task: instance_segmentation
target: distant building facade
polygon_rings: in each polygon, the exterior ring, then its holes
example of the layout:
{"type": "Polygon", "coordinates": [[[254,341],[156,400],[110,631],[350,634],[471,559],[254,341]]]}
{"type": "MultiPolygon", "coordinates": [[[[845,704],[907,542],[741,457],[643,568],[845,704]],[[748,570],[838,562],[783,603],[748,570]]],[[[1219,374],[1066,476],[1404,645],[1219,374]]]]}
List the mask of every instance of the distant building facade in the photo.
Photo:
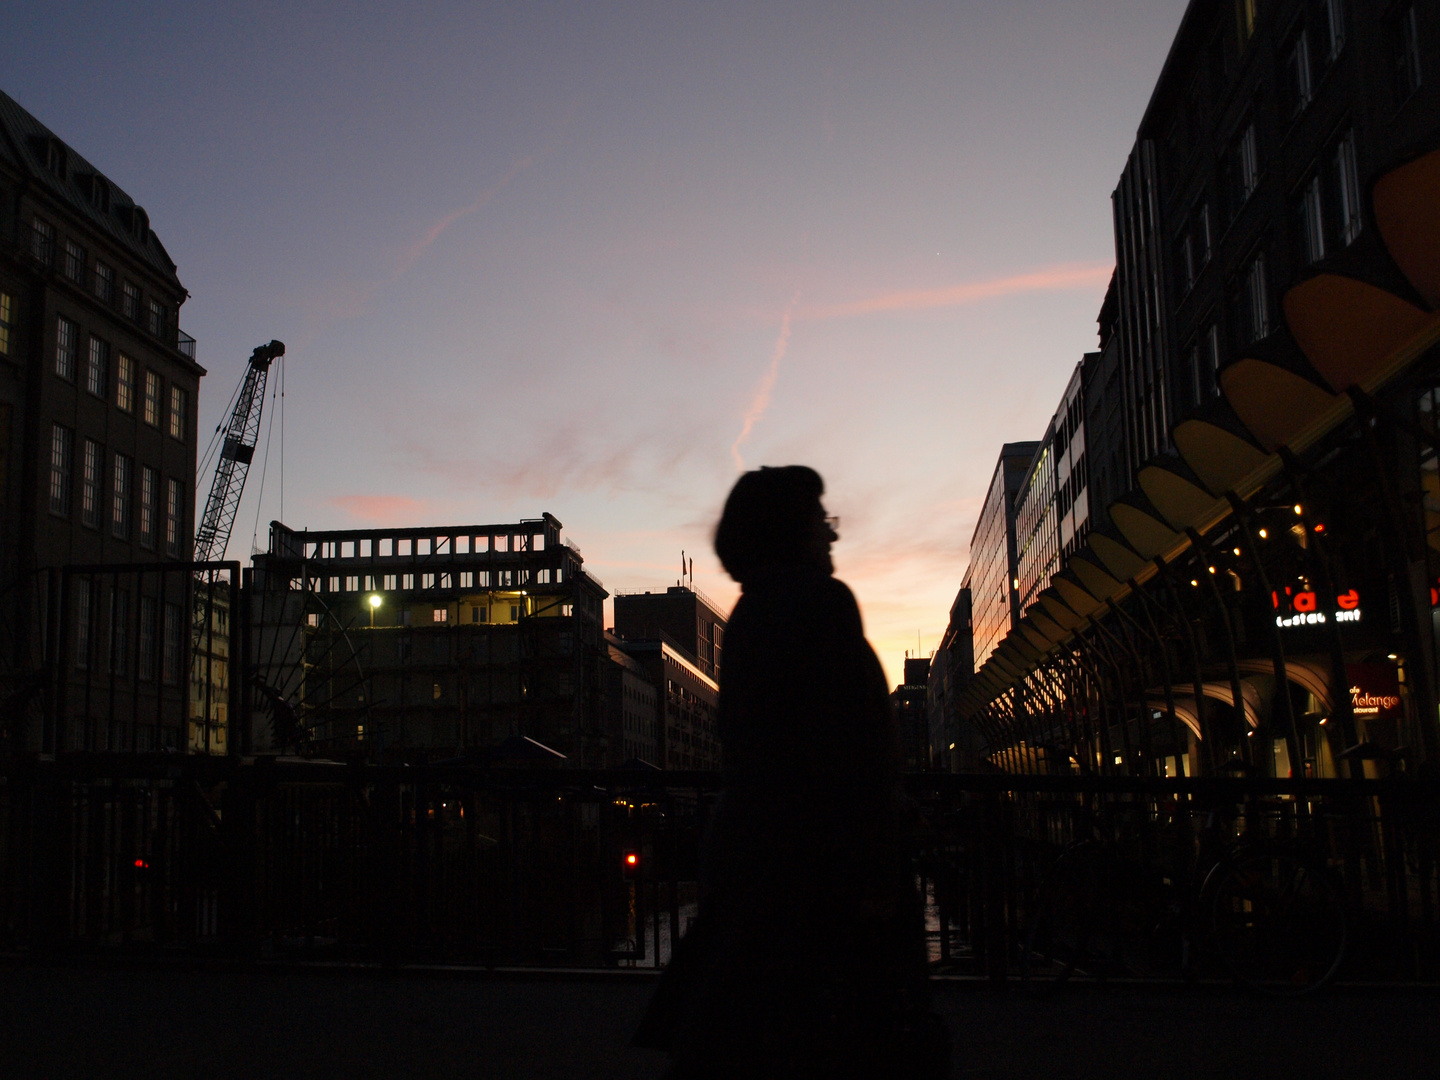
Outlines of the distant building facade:
{"type": "Polygon", "coordinates": [[[531,739],[565,756],[573,767],[602,767],[610,761],[609,737],[604,728],[605,664],[608,658],[602,627],[603,586],[585,570],[579,550],[561,540],[561,522],[546,513],[537,519],[483,526],[297,532],[272,522],[269,551],[254,558],[252,614],[258,703],[252,737],[257,748],[283,749],[298,739],[333,753],[383,760],[479,758],[508,740],[531,739]]]}
{"type": "Polygon", "coordinates": [[[1055,424],[1052,420],[1037,448],[1015,499],[1016,566],[1013,581],[1016,609],[1021,612],[1033,602],[1037,593],[1046,586],[1059,565],[1059,523],[1056,504],[1055,424]]]}
{"type": "Polygon", "coordinates": [[[628,640],[658,639],[664,634],[690,653],[691,659],[710,678],[718,681],[722,664],[723,640],[726,619],[715,604],[698,591],[683,585],[670,586],[664,593],[617,593],[614,599],[614,628],[617,635],[628,640]]]}
{"type": "Polygon", "coordinates": [[[904,682],[893,691],[891,698],[898,726],[903,769],[909,772],[925,771],[931,768],[927,690],[931,659],[907,657],[904,662],[904,682]]]}
{"type": "Polygon", "coordinates": [[[6,703],[0,746],[47,751],[180,749],[186,739],[186,681],[178,672],[188,618],[184,580],[158,569],[149,574],[59,573],[59,567],[181,563],[190,560],[196,467],[196,408],[200,377],[193,339],[179,330],[178,314],[187,294],[145,211],[99,170],[6,95],[0,92],[0,508],[0,695],[6,703]],[[50,656],[63,659],[64,717],[42,711],[37,687],[49,635],[50,656]]]}
{"type": "Polygon", "coordinates": [[[637,762],[659,768],[663,759],[661,730],[665,719],[661,706],[661,692],[651,677],[650,669],[627,653],[621,640],[608,631],[606,637],[608,664],[606,669],[607,691],[607,724],[609,731],[609,767],[618,767],[637,762]]]}
{"type": "Polygon", "coordinates": [[[638,664],[657,694],[655,764],[665,769],[696,770],[718,770],[722,764],[718,730],[718,706],[719,684],[704,671],[689,652],[662,632],[660,637],[635,641],[616,638],[623,652],[638,664]]]}
{"type": "Polygon", "coordinates": [[[1298,280],[1323,270],[1401,288],[1366,213],[1364,180],[1433,145],[1440,116],[1440,12],[1429,2],[1360,3],[1355,0],[1274,0],[1268,3],[1193,0],[1185,13],[1113,198],[1117,260],[1115,325],[1128,410],[1130,459],[1137,464],[1171,447],[1170,433],[1178,421],[1219,396],[1218,373],[1243,356],[1294,363],[1301,355],[1286,327],[1279,299],[1298,280]]]}
{"type": "Polygon", "coordinates": [[[961,587],[950,610],[949,622],[938,646],[930,661],[926,683],[926,703],[929,758],[932,767],[942,771],[959,771],[976,763],[973,734],[962,731],[958,700],[974,671],[970,593],[961,587]]]}
{"type": "Polygon", "coordinates": [[[1020,609],[1015,591],[1018,560],[1015,517],[1017,497],[1028,474],[1031,462],[1040,444],[1035,442],[1020,442],[1003,445],[971,542],[969,561],[962,586],[971,596],[974,663],[981,664],[1018,621],[1020,609]]]}

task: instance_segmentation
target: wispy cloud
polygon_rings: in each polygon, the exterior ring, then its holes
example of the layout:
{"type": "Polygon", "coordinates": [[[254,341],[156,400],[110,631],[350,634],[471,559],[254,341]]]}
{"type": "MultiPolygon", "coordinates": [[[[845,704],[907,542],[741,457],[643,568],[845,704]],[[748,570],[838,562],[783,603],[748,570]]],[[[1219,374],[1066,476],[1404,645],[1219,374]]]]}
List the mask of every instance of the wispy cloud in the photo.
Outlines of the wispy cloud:
{"type": "Polygon", "coordinates": [[[738,471],[745,471],[746,465],[739,448],[748,438],[756,424],[762,419],[768,409],[774,387],[778,377],[779,366],[787,351],[791,331],[792,315],[798,301],[798,293],[785,310],[768,369],[758,385],[743,418],[742,427],[731,447],[731,454],[738,471]]]}
{"type": "Polygon", "coordinates": [[[431,505],[425,500],[399,495],[350,495],[331,497],[327,502],[359,520],[384,525],[412,524],[422,519],[431,505]]]}
{"type": "Polygon", "coordinates": [[[954,307],[1031,292],[1056,291],[1103,286],[1110,278],[1114,267],[1108,263],[1068,263],[1045,267],[1025,273],[931,289],[895,291],[851,302],[807,307],[795,313],[800,320],[838,319],[881,313],[954,307]]]}
{"type": "Polygon", "coordinates": [[[429,247],[455,223],[476,212],[484,206],[518,176],[533,166],[536,158],[532,155],[527,155],[513,162],[510,167],[495,183],[484,189],[468,204],[445,215],[424,231],[403,253],[392,275],[392,279],[399,277],[411,269],[429,247]]]}

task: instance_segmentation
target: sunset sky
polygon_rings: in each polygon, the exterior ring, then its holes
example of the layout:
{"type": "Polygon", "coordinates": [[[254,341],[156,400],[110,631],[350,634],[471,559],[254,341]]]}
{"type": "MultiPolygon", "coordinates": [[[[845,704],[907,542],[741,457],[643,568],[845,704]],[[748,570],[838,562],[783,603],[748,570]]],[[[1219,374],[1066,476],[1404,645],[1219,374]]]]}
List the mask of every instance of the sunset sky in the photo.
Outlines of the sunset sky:
{"type": "Polygon", "coordinates": [[[737,593],[710,551],[710,530],[740,468],[805,462],[825,475],[830,512],[841,516],[836,573],[853,587],[893,684],[906,650],[934,648],[966,566],[968,541],[1001,442],[1039,438],[1080,355],[1095,348],[1095,318],[1114,260],[1109,198],[1185,5],[1183,0],[951,0],[941,3],[207,3],[16,3],[0,1],[0,86],[143,205],[190,293],[180,325],[200,342],[202,446],[229,399],[252,347],[277,337],[287,343],[282,512],[278,408],[262,495],[258,454],[229,552],[244,558],[275,516],[296,528],[489,523],[553,513],[611,592],[662,588],[679,578],[681,549],[695,559],[695,585],[727,608],[737,593]]]}

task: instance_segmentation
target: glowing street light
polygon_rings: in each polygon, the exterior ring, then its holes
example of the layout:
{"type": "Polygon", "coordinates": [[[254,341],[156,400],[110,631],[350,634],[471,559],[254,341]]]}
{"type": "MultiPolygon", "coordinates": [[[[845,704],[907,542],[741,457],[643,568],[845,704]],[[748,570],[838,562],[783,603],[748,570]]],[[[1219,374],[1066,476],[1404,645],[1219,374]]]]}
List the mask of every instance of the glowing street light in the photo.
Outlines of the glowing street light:
{"type": "Polygon", "coordinates": [[[375,613],[382,603],[382,597],[377,593],[373,593],[368,597],[368,602],[370,610],[370,627],[374,629],[374,621],[375,613]]]}

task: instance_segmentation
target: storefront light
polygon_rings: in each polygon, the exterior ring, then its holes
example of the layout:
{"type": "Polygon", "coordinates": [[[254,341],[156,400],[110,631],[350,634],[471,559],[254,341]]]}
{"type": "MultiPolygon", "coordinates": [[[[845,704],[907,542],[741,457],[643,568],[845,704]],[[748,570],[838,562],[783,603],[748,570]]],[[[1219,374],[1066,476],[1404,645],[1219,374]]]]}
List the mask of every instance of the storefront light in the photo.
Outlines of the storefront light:
{"type": "Polygon", "coordinates": [[[1301,504],[1296,504],[1293,509],[1295,514],[1299,516],[1303,514],[1303,509],[1301,504]]]}
{"type": "Polygon", "coordinates": [[[1258,531],[1258,535],[1260,539],[1268,539],[1268,531],[1263,527],[1258,531]]]}

